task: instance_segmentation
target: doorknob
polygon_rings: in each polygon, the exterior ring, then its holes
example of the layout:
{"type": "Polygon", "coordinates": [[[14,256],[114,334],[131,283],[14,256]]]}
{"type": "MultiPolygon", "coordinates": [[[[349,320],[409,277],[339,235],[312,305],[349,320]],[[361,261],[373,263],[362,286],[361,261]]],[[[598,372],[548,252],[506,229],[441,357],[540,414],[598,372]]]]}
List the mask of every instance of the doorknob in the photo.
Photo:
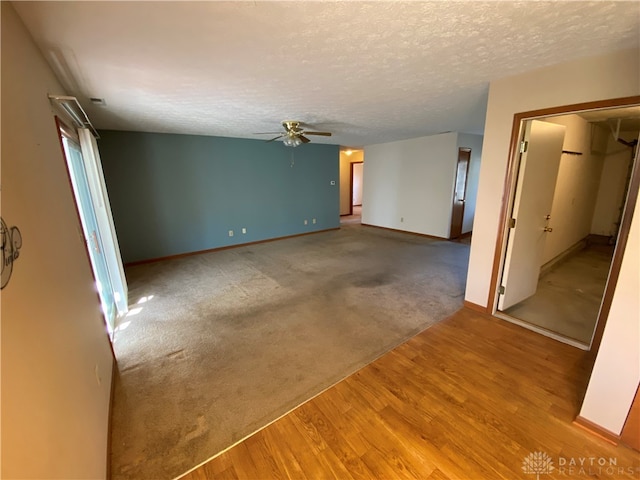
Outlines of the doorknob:
{"type": "Polygon", "coordinates": [[[553,228],[552,227],[544,227],[544,230],[542,231],[547,232],[551,233],[553,230],[553,228]]]}

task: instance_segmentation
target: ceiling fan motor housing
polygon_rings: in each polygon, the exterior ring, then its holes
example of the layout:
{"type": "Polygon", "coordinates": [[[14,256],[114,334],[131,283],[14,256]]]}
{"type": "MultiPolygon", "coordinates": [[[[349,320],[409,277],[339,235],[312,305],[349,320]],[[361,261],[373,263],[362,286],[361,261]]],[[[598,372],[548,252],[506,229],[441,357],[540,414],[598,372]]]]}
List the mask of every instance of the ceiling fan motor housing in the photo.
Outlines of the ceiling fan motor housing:
{"type": "Polygon", "coordinates": [[[295,121],[283,121],[282,124],[285,129],[289,134],[294,133],[302,133],[302,129],[299,127],[300,123],[301,122],[295,121]]]}

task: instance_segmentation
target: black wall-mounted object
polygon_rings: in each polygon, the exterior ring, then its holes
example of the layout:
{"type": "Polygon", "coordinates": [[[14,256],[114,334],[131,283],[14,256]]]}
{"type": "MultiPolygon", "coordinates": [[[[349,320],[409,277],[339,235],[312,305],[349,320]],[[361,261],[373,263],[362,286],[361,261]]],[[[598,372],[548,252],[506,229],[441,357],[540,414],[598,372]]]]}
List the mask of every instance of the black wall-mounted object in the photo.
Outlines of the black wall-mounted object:
{"type": "Polygon", "coordinates": [[[22,246],[22,237],[18,227],[14,226],[9,228],[3,219],[0,216],[0,232],[2,256],[1,282],[0,289],[4,289],[11,277],[14,262],[19,256],[19,252],[22,246]]]}

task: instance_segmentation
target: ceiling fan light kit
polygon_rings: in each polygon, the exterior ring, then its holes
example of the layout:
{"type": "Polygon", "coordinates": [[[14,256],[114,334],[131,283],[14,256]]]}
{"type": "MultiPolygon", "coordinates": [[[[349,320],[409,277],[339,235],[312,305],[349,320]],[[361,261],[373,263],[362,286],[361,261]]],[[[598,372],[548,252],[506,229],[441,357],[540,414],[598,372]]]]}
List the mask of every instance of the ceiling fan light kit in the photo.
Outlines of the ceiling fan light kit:
{"type": "Polygon", "coordinates": [[[294,147],[296,147],[303,143],[301,139],[298,137],[294,135],[288,135],[283,138],[283,142],[285,146],[294,147]]]}

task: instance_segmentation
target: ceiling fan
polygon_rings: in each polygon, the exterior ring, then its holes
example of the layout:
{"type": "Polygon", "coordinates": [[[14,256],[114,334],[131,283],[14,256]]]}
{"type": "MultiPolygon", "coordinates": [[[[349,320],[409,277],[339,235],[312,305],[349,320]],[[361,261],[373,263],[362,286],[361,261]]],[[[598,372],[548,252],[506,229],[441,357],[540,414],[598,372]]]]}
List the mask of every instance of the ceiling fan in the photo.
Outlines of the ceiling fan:
{"type": "Polygon", "coordinates": [[[278,136],[266,141],[271,142],[281,138],[285,146],[296,147],[304,143],[309,143],[310,140],[307,135],[331,136],[333,134],[329,132],[307,131],[301,127],[301,122],[288,120],[282,122],[285,132],[263,132],[257,134],[277,134],[278,136]]]}

